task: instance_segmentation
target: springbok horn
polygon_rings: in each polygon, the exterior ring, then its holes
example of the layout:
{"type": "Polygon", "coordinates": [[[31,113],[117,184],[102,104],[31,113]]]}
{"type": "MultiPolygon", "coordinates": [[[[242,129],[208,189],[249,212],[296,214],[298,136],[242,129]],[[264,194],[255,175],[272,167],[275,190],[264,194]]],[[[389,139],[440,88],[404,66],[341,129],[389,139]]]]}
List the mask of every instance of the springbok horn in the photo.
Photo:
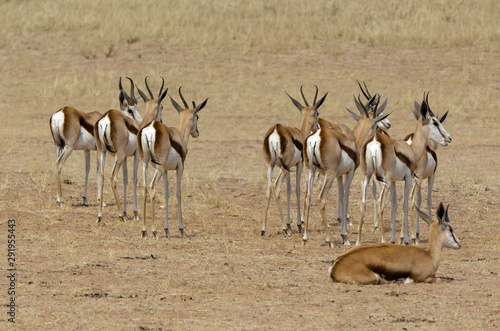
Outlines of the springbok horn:
{"type": "Polygon", "coordinates": [[[145,80],[146,87],[149,93],[151,99],[154,99],[154,97],[148,85],[147,78],[148,80],[148,75],[147,77],[146,75],[145,80]]]}
{"type": "Polygon", "coordinates": [[[306,106],[310,106],[309,105],[304,95],[303,91],[303,87],[301,84],[300,92],[301,90],[301,94],[306,106]]]}
{"type": "Polygon", "coordinates": [[[318,94],[318,89],[317,85],[315,85],[316,89],[315,95],[313,103],[313,107],[316,103],[316,102],[318,94]]]}
{"type": "Polygon", "coordinates": [[[182,86],[180,87],[179,88],[179,92],[180,98],[181,98],[184,105],[186,109],[189,109],[189,107],[181,92],[181,90],[182,86]]]}

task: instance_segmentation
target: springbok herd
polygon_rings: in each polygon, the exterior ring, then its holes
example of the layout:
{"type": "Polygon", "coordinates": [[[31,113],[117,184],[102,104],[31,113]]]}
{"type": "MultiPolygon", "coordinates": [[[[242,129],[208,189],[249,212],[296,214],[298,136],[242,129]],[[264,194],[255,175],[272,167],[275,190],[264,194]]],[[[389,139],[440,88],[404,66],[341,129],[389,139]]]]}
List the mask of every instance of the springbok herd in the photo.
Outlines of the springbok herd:
{"type": "MultiPolygon", "coordinates": [[[[296,172],[297,225],[299,234],[303,232],[303,245],[307,243],[307,232],[314,180],[321,175],[320,210],[328,245],[332,247],[325,210],[327,195],[336,178],[338,186],[338,205],[337,218],[341,224],[341,243],[348,246],[347,226],[350,221],[348,209],[350,189],[354,173],[359,166],[363,174],[363,187],[361,213],[356,246],[338,257],[328,271],[331,281],[365,284],[377,284],[402,279],[406,282],[434,282],[443,247],[460,248],[460,242],[453,232],[447,210],[441,202],[436,212],[437,220],[431,221],[431,196],[437,162],[436,151],[438,144],[444,146],[451,142],[451,137],[443,126],[447,113],[440,117],[434,114],[429,106],[428,93],[424,95],[421,103],[414,101],[413,110],[416,121],[415,131],[402,140],[392,139],[387,131],[391,126],[388,117],[390,113],[383,114],[389,100],[382,102],[379,94],[371,94],[366,85],[358,83],[361,92],[354,101],[359,114],[344,108],[357,121],[353,129],[319,118],[318,110],[324,102],[328,93],[318,100],[318,86],[311,106],[300,88],[304,105],[286,93],[303,117],[300,129],[278,124],[271,126],[265,135],[263,143],[263,155],[268,168],[267,200],[261,234],[265,236],[267,216],[271,197],[276,201],[285,235],[292,236],[290,220],[291,172],[296,172]],[[381,244],[361,244],[362,227],[364,222],[368,189],[371,181],[374,204],[374,226],[381,230],[381,244]],[[396,181],[404,181],[403,210],[404,216],[400,239],[405,245],[396,245],[395,219],[397,206],[396,181]],[[385,191],[390,189],[392,205],[392,227],[390,243],[384,243],[384,227],[383,220],[385,191]],[[412,244],[419,244],[419,218],[430,224],[428,249],[410,245],[408,218],[410,218],[412,244]],[[300,210],[300,180],[304,164],[309,171],[304,204],[304,216],[300,210]],[[420,186],[424,179],[428,180],[427,214],[420,210],[421,198],[420,186]],[[279,197],[282,180],[286,180],[287,212],[285,221],[279,197]],[[274,166],[279,166],[278,176],[273,180],[274,166]],[[414,222],[413,209],[418,213],[414,222]]],[[[170,237],[168,222],[168,206],[169,192],[167,170],[176,170],[179,229],[182,237],[186,236],[182,222],[181,183],[189,136],[196,138],[200,135],[197,128],[198,112],[206,106],[208,98],[197,105],[194,100],[190,109],[179,87],[180,106],[169,94],[170,101],[180,116],[179,129],[162,124],[162,103],[169,89],[164,89],[164,79],[156,99],[150,89],[147,76],[144,81],[149,97],[127,77],[131,84],[130,93],[124,91],[120,77],[119,84],[119,98],[120,110],[110,110],[103,115],[97,112],[85,113],[70,107],[63,107],[50,117],[50,126],[57,152],[56,169],[57,203],[62,205],[61,169],[73,150],[84,150],[86,169],[82,205],[88,206],[87,185],[90,166],[90,150],[97,150],[98,195],[99,203],[97,223],[102,224],[104,172],[107,152],[115,155],[110,180],[120,219],[128,218],[126,211],[126,192],[128,180],[127,157],[134,156],[133,183],[133,219],[138,220],[136,189],[138,165],[142,159],[144,188],[142,237],[147,236],[146,213],[148,165],[151,161],[156,169],[149,187],[151,203],[151,233],[156,237],[154,201],[157,183],[163,175],[165,202],[165,237],[170,237]],[[123,201],[121,209],[117,190],[117,176],[121,167],[123,172],[123,201]],[[144,117],[140,115],[137,108],[140,98],[145,102],[144,117]],[[136,99],[135,88],[141,97],[136,99]]]]}

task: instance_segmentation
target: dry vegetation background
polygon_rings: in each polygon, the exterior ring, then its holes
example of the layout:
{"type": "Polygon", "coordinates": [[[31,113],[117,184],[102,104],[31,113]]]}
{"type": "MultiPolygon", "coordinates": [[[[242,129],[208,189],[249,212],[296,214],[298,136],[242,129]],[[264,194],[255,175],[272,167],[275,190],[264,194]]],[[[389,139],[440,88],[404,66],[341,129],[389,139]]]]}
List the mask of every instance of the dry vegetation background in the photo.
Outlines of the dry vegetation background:
{"type": "MultiPolygon", "coordinates": [[[[500,328],[498,263],[499,239],[499,145],[497,141],[500,101],[500,30],[497,24],[500,6],[497,1],[288,1],[87,1],[1,1],[0,6],[0,80],[2,125],[0,151],[0,219],[3,255],[0,297],[2,327],[7,324],[6,238],[8,218],[16,219],[18,277],[16,326],[20,329],[288,329],[365,328],[493,329],[500,328]],[[326,272],[331,261],[347,248],[339,246],[339,228],[335,223],[336,189],[332,189],[327,208],[336,248],[325,247],[316,203],[313,207],[308,246],[302,247],[299,234],[287,239],[280,234],[279,216],[273,203],[266,236],[259,236],[265,203],[266,171],[261,154],[261,140],[268,127],[277,122],[298,127],[300,116],[283,91],[298,98],[301,84],[310,97],[314,84],[329,94],[319,113],[327,119],[353,126],[353,121],[343,109],[343,104],[353,109],[352,94],[358,92],[355,80],[364,80],[372,91],[388,96],[392,136],[402,138],[415,128],[411,105],[427,90],[433,112],[451,111],[444,125],[453,137],[452,145],[438,150],[439,166],[433,195],[434,207],[441,201],[450,204],[450,215],[463,247],[457,251],[445,250],[438,275],[448,282],[430,285],[355,286],[329,283],[326,272]],[[198,139],[191,139],[183,182],[183,203],[187,240],[177,237],[175,213],[170,214],[173,239],[141,239],[139,222],[118,223],[114,204],[104,210],[105,227],[96,227],[95,152],[89,182],[89,208],[79,206],[83,183],[83,152],[74,152],[63,169],[65,206],[57,207],[54,173],[55,150],[48,126],[49,116],[65,104],[84,111],[103,111],[118,107],[118,77],[131,76],[143,89],[146,74],[156,92],[162,75],[173,97],[181,84],[186,98],[200,101],[210,96],[208,105],[200,114],[198,139]]],[[[351,215],[356,226],[359,216],[359,173],[351,194],[351,215]]],[[[163,116],[169,126],[178,126],[177,114],[166,100],[163,116]]],[[[107,157],[105,201],[112,202],[108,176],[113,157],[107,157]]],[[[365,241],[378,241],[378,234],[366,231],[365,241]]],[[[355,227],[349,227],[349,236],[355,239],[355,227]]],[[[424,247],[428,230],[423,226],[424,247]]]]}

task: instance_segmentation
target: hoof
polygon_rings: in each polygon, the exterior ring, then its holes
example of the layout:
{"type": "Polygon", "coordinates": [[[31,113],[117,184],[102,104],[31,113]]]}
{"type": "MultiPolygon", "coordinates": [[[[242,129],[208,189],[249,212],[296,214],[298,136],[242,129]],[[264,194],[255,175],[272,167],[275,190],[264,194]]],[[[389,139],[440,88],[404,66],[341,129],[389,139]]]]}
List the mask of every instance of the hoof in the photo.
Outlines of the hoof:
{"type": "Polygon", "coordinates": [[[156,230],[152,230],[152,234],[154,238],[157,238],[157,234],[156,230]]]}
{"type": "Polygon", "coordinates": [[[325,241],[327,245],[331,248],[333,248],[334,247],[332,243],[328,240],[325,241]]]}
{"type": "Polygon", "coordinates": [[[187,235],[185,233],[183,228],[180,228],[179,230],[181,234],[181,238],[187,238],[187,235]]]}
{"type": "Polygon", "coordinates": [[[266,231],[265,229],[261,229],[261,236],[264,236],[266,231]]]}
{"type": "Polygon", "coordinates": [[[141,233],[142,231],[141,236],[143,238],[147,237],[147,233],[146,230],[142,230],[141,233]]]}
{"type": "Polygon", "coordinates": [[[134,211],[134,215],[133,220],[138,221],[140,220],[140,217],[137,211],[134,211]]]}
{"type": "Polygon", "coordinates": [[[361,241],[358,239],[356,242],[356,246],[357,246],[361,245],[361,241]]]}
{"type": "Polygon", "coordinates": [[[170,238],[170,235],[168,227],[167,229],[164,229],[165,233],[165,238],[170,238]]]}
{"type": "Polygon", "coordinates": [[[341,244],[343,245],[350,246],[351,244],[347,237],[347,235],[341,235],[341,244]]]}
{"type": "Polygon", "coordinates": [[[303,227],[301,226],[303,225],[299,225],[297,226],[298,230],[298,233],[303,233],[304,231],[303,227]]]}
{"type": "Polygon", "coordinates": [[[128,218],[126,214],[125,215],[121,216],[123,215],[119,215],[118,218],[119,218],[121,222],[126,222],[126,218],[127,220],[128,218]]]}
{"type": "Polygon", "coordinates": [[[86,198],[83,198],[83,199],[80,205],[83,206],[87,207],[89,206],[88,202],[86,198]]]}
{"type": "Polygon", "coordinates": [[[302,245],[305,246],[306,246],[307,242],[307,238],[302,240],[302,245]]]}

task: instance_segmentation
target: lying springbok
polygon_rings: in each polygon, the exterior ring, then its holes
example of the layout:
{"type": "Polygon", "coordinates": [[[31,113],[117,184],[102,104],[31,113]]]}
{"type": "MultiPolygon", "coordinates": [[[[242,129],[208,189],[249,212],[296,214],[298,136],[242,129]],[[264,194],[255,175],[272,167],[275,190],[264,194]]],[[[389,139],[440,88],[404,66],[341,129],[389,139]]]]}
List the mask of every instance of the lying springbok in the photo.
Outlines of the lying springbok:
{"type": "MultiPolygon", "coordinates": [[[[436,151],[438,144],[434,142],[429,142],[426,148],[426,152],[422,156],[417,162],[417,166],[414,173],[416,178],[414,181],[412,190],[409,196],[413,196],[416,192],[416,202],[412,199],[411,203],[415,203],[418,208],[420,208],[422,200],[421,193],[421,182],[425,179],[427,179],[427,204],[428,214],[431,215],[432,197],[432,189],[437,168],[437,156],[436,151]],[[415,186],[417,190],[415,193],[415,186]]],[[[420,231],[419,226],[419,216],[417,213],[416,221],[414,224],[412,240],[414,244],[418,244],[420,240],[419,235],[420,231]]],[[[414,108],[413,113],[417,121],[420,117],[420,112],[419,114],[420,104],[416,101],[414,101],[414,108]]],[[[407,143],[411,145],[413,138],[413,132],[404,138],[407,143]]],[[[442,124],[447,117],[448,111],[441,117],[437,116],[442,124]]]]}
{"type": "Polygon", "coordinates": [[[460,241],[455,235],[448,216],[448,207],[444,208],[441,202],[436,213],[437,217],[436,221],[417,208],[416,209],[421,218],[430,225],[429,245],[428,249],[414,246],[407,246],[388,244],[364,244],[353,248],[336,258],[328,272],[331,281],[337,282],[363,284],[381,284],[405,278],[404,283],[423,282],[432,283],[436,280],[435,276],[441,260],[441,254],[443,247],[457,249],[461,247],[460,241]]]}
{"type": "Polygon", "coordinates": [[[155,165],[156,169],[150,185],[151,207],[152,215],[151,230],[155,238],[157,235],[154,221],[156,184],[163,176],[165,203],[165,218],[164,229],[166,238],[170,237],[168,223],[168,204],[169,196],[168,177],[167,170],[176,170],[177,178],[177,198],[179,222],[179,229],[182,237],[186,237],[182,221],[181,194],[181,183],[185,160],[188,152],[187,148],[189,136],[196,138],[200,135],[197,126],[198,116],[198,112],[206,106],[208,98],[197,106],[193,100],[193,109],[190,109],[181,92],[180,86],[179,93],[185,108],[182,108],[175,100],[170,97],[173,106],[178,112],[180,116],[180,122],[179,129],[172,127],[168,127],[158,121],[154,121],[140,130],[137,135],[139,140],[138,149],[140,157],[143,161],[144,185],[143,224],[142,233],[142,237],[146,237],[146,229],[147,169],[150,161],[155,165]]]}
{"type": "Polygon", "coordinates": [[[379,131],[363,145],[361,156],[361,165],[364,177],[361,211],[361,217],[358,234],[357,245],[361,243],[362,228],[366,209],[366,197],[369,182],[373,174],[383,184],[378,201],[378,221],[382,230],[381,239],[384,243],[383,211],[384,207],[384,200],[386,188],[391,190],[392,210],[392,229],[391,242],[395,244],[395,220],[397,205],[395,181],[405,181],[403,206],[404,218],[403,224],[404,230],[404,243],[409,245],[408,228],[408,202],[413,174],[417,166],[417,162],[426,151],[426,147],[429,139],[444,146],[451,142],[451,137],[428,106],[428,93],[424,98],[420,110],[421,117],[417,122],[412,144],[408,145],[405,140],[392,140],[385,132],[379,131]]]}
{"type": "MultiPolygon", "coordinates": [[[[373,134],[379,122],[387,118],[388,114],[379,115],[374,119],[369,118],[367,108],[355,100],[366,116],[359,119],[355,129],[357,136],[348,128],[344,125],[337,125],[322,119],[318,120],[320,128],[310,135],[305,142],[304,158],[306,166],[310,169],[305,202],[305,229],[303,237],[303,244],[307,243],[307,233],[311,200],[311,195],[315,174],[317,170],[325,177],[320,193],[320,210],[326,235],[326,242],[332,247],[329,237],[328,225],[325,212],[327,195],[335,179],[337,179],[338,187],[338,200],[341,205],[341,244],[350,245],[347,235],[347,217],[349,190],[355,171],[359,164],[359,152],[358,143],[364,140],[373,134]]],[[[377,113],[379,97],[375,96],[369,101],[369,105],[377,100],[373,113],[377,113]]]]}
{"type": "Polygon", "coordinates": [[[267,201],[261,234],[264,235],[266,231],[266,224],[271,195],[276,201],[283,226],[282,228],[285,234],[290,236],[292,232],[290,221],[290,199],[291,193],[290,174],[291,168],[296,167],[296,184],[297,212],[297,222],[298,232],[302,231],[300,212],[300,179],[302,171],[303,153],[303,145],[305,140],[310,133],[318,128],[318,109],[326,99],[327,93],[317,102],[318,87],[316,85],[316,92],[313,103],[310,107],[303,93],[301,85],[300,89],[305,105],[305,106],[293,98],[287,93],[288,96],[301,113],[302,117],[301,130],[280,124],[273,125],[266,133],[263,143],[263,152],[265,161],[268,168],[268,185],[266,193],[267,201]],[[279,187],[281,183],[280,177],[284,175],[286,180],[287,194],[287,218],[285,223],[279,197],[279,187]],[[280,167],[280,171],[274,183],[273,182],[273,171],[276,164],[280,167]]]}
{"type": "MultiPolygon", "coordinates": [[[[94,125],[94,134],[96,138],[98,160],[102,169],[104,170],[106,154],[107,151],[114,154],[115,158],[110,179],[112,188],[118,211],[118,217],[123,221],[127,218],[126,209],[126,192],[128,180],[127,162],[126,158],[134,155],[133,183],[133,205],[134,219],[138,220],[136,193],[137,175],[137,171],[139,160],[139,155],[137,149],[137,134],[140,129],[154,120],[161,120],[161,111],[163,107],[161,103],[167,94],[168,88],[162,93],[164,82],[162,77],[162,85],[159,94],[158,99],[155,100],[149,88],[146,76],[145,80],[146,86],[151,98],[150,100],[138,87],[138,91],[147,106],[143,119],[137,111],[130,111],[126,114],[116,110],[110,110],[104,114],[100,120],[94,125]],[[123,165],[123,207],[120,211],[120,204],[117,192],[117,178],[119,170],[123,165]]],[[[102,170],[99,178],[100,192],[100,203],[97,223],[102,223],[104,172],[102,170]]],[[[122,109],[125,106],[121,99],[120,105],[122,109]]],[[[130,97],[134,98],[133,93],[130,97]]]]}
{"type": "MultiPolygon", "coordinates": [[[[101,118],[102,114],[98,112],[85,113],[71,107],[63,107],[51,116],[50,121],[50,126],[53,139],[56,146],[57,158],[56,167],[57,202],[59,205],[63,204],[61,177],[62,168],[68,158],[71,154],[73,150],[83,150],[85,159],[85,181],[81,205],[88,206],[87,193],[87,187],[90,168],[90,150],[96,150],[96,142],[94,136],[94,124],[101,118]]],[[[120,76],[119,84],[121,104],[123,112],[132,112],[137,111],[137,101],[126,94],[123,89],[120,76]]],[[[97,178],[99,178],[100,172],[99,162],[97,162],[97,178]]],[[[131,95],[133,95],[134,86],[132,81],[131,90],[131,95]]],[[[100,188],[98,185],[98,198],[100,195],[100,188]]]]}

